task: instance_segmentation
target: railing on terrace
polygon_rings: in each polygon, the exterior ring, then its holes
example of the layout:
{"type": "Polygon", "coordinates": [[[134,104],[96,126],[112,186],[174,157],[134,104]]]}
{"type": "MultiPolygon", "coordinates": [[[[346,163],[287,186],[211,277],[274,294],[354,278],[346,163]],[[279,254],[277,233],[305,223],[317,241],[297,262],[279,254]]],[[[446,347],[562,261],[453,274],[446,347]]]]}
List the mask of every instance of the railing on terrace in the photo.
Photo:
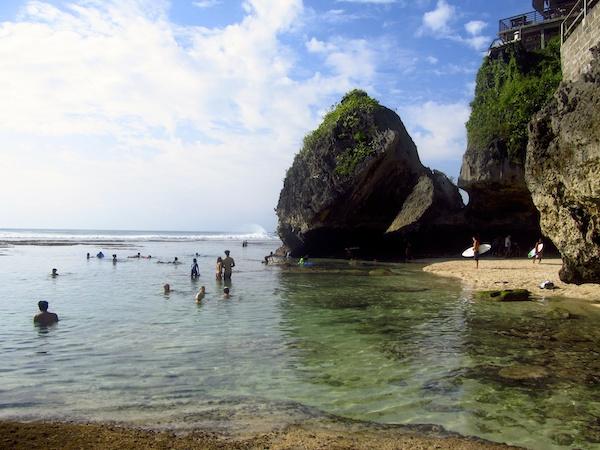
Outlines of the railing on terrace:
{"type": "Polygon", "coordinates": [[[590,10],[598,0],[579,0],[567,15],[561,25],[561,38],[562,44],[570,36],[575,29],[587,16],[590,10]]]}
{"type": "Polygon", "coordinates": [[[502,19],[499,22],[499,32],[501,33],[515,29],[519,29],[523,27],[542,23],[548,21],[563,18],[567,13],[569,11],[562,8],[558,8],[551,10],[546,10],[543,14],[537,11],[533,11],[513,16],[508,18],[502,19]]]}

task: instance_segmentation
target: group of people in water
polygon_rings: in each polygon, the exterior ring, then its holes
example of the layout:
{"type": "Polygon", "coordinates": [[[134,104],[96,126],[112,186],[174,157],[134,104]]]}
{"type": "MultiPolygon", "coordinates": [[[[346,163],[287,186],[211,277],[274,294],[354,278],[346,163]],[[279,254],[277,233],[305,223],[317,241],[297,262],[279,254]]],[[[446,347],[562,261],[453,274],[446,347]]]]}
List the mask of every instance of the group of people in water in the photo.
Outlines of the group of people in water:
{"type": "MultiPolygon", "coordinates": [[[[216,280],[221,280],[230,281],[232,276],[232,270],[235,266],[235,261],[230,255],[230,250],[224,250],[225,258],[218,257],[216,262],[215,275],[216,280]]],[[[34,317],[34,324],[42,326],[47,326],[58,322],[58,318],[57,314],[48,312],[48,301],[41,301],[37,303],[41,312],[34,317]]],[[[197,252],[193,260],[190,275],[193,280],[198,279],[200,275],[199,267],[197,257],[200,256],[197,252]]],[[[196,303],[200,303],[204,298],[206,294],[205,286],[202,286],[195,296],[196,303]]],[[[135,259],[152,259],[152,255],[142,256],[139,251],[136,255],[128,256],[128,258],[135,259]]],[[[96,258],[101,259],[105,258],[104,252],[100,251],[94,257],[88,252],[86,255],[86,259],[96,258]]],[[[173,290],[168,282],[163,285],[164,294],[170,294],[173,290]]],[[[230,287],[226,286],[223,290],[223,298],[230,299],[230,287]]],[[[168,262],[158,261],[158,263],[162,263],[178,265],[181,264],[177,256],[174,260],[168,262]]],[[[53,268],[50,276],[54,278],[59,276],[58,269],[53,268]]],[[[113,253],[112,257],[113,263],[117,263],[117,255],[113,253]]]]}

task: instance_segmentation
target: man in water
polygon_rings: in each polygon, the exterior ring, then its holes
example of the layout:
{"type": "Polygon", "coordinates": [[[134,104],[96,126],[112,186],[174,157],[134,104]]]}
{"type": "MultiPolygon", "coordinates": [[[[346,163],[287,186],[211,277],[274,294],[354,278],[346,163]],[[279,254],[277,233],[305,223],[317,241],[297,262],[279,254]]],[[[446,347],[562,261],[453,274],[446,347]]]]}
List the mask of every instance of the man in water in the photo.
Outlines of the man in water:
{"type": "Polygon", "coordinates": [[[104,258],[104,255],[102,251],[101,251],[95,256],[98,258],[104,258]]]}
{"type": "Polygon", "coordinates": [[[117,255],[115,254],[112,255],[112,261],[114,265],[117,261],[117,255]]]}
{"type": "Polygon", "coordinates": [[[201,287],[198,293],[196,294],[195,299],[196,303],[201,303],[205,296],[205,286],[201,286],[201,287]]]}
{"type": "Polygon", "coordinates": [[[87,259],[89,260],[91,257],[89,251],[86,256],[87,259]]]}
{"type": "Polygon", "coordinates": [[[193,278],[194,279],[200,277],[198,264],[196,258],[194,258],[191,270],[191,278],[193,278]]]}
{"type": "Polygon", "coordinates": [[[170,284],[166,283],[166,285],[165,283],[163,287],[164,293],[165,294],[169,294],[171,291],[170,284]]]}
{"type": "Polygon", "coordinates": [[[223,253],[227,256],[223,259],[222,264],[224,272],[224,279],[231,279],[232,272],[232,268],[235,267],[235,263],[234,259],[229,256],[231,251],[227,250],[223,253]]]}
{"type": "Polygon", "coordinates": [[[35,316],[33,320],[36,325],[44,326],[48,326],[53,324],[59,321],[57,314],[48,312],[48,301],[39,301],[38,304],[39,309],[41,312],[35,316]]]}
{"type": "Polygon", "coordinates": [[[229,299],[230,297],[230,289],[227,287],[225,287],[223,291],[223,298],[225,299],[229,299]]]}
{"type": "Polygon", "coordinates": [[[59,275],[56,268],[53,268],[52,271],[51,276],[54,277],[58,276],[59,275]]]}
{"type": "Polygon", "coordinates": [[[272,252],[270,252],[270,254],[264,257],[264,261],[263,263],[267,265],[268,263],[269,265],[269,260],[274,257],[274,253],[272,252]]]}

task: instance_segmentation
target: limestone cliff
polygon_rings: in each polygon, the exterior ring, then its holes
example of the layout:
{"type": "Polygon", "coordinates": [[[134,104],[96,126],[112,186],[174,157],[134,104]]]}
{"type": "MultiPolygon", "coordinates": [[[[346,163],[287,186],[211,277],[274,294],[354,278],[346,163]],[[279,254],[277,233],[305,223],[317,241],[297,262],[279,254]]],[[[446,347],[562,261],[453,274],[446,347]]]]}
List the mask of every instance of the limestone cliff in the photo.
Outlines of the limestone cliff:
{"type": "Polygon", "coordinates": [[[530,125],[526,164],[526,180],[533,197],[533,201],[540,212],[542,230],[553,242],[562,254],[564,264],[560,274],[562,281],[576,283],[592,282],[600,283],[600,46],[593,50],[595,58],[588,73],[575,82],[562,84],[548,106],[535,116],[530,125]]]}
{"type": "Polygon", "coordinates": [[[486,58],[478,74],[471,116],[467,124],[468,146],[464,155],[458,185],[469,193],[469,203],[465,211],[465,217],[471,228],[495,234],[510,234],[531,240],[539,233],[539,214],[534,205],[525,180],[524,167],[527,142],[527,125],[533,115],[548,101],[558,84],[561,76],[559,42],[554,40],[541,52],[528,52],[517,44],[504,47],[500,53],[491,58],[486,58]]]}
{"type": "Polygon", "coordinates": [[[305,138],[303,149],[298,153],[286,176],[276,211],[279,219],[278,233],[294,255],[331,256],[342,254],[347,247],[358,247],[371,250],[371,254],[378,254],[386,249],[386,231],[400,233],[411,228],[418,222],[424,222],[439,217],[433,210],[455,211],[463,207],[456,186],[444,182],[445,176],[433,173],[421,164],[416,147],[396,113],[380,105],[363,91],[356,90],[347,94],[335,108],[325,116],[322,124],[305,138]],[[421,209],[407,207],[406,214],[402,214],[405,203],[410,197],[421,209]]]}

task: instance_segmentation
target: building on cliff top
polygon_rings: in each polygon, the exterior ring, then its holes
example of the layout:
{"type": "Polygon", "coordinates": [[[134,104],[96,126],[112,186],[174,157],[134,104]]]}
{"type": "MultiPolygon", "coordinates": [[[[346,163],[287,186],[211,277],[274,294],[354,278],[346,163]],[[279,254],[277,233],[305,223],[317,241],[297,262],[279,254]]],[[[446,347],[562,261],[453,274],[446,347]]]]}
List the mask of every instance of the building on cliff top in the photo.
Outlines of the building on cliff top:
{"type": "Polygon", "coordinates": [[[504,46],[518,42],[528,51],[543,49],[548,41],[555,36],[561,35],[562,24],[575,10],[587,8],[587,4],[597,0],[532,0],[533,11],[524,13],[499,20],[499,27],[498,38],[491,44],[489,53],[490,57],[494,57],[501,53],[504,46]]]}

